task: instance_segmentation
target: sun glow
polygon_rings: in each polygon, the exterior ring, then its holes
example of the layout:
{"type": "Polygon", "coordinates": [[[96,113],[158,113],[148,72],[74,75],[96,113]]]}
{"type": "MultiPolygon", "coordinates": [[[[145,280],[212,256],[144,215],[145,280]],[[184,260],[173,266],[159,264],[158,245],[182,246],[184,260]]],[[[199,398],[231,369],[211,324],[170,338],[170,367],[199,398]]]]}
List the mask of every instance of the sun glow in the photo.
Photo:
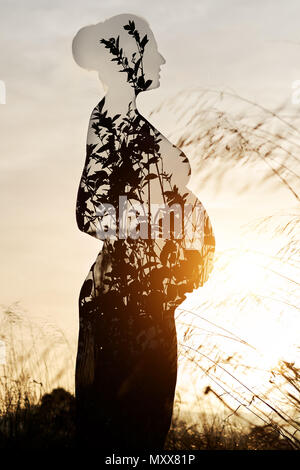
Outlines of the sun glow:
{"type": "Polygon", "coordinates": [[[229,265],[229,275],[231,276],[232,282],[236,290],[243,290],[248,289],[249,291],[260,288],[265,280],[266,276],[266,272],[264,271],[264,267],[259,264],[261,260],[260,257],[252,253],[248,252],[244,253],[243,252],[236,255],[231,261],[229,265]]]}
{"type": "Polygon", "coordinates": [[[243,245],[217,252],[213,271],[208,282],[202,287],[187,296],[187,300],[177,310],[177,327],[182,363],[179,381],[185,391],[184,395],[188,408],[204,402],[195,398],[195,390],[206,390],[208,386],[214,390],[214,396],[205,397],[214,409],[221,404],[221,399],[234,410],[241,402],[248,408],[254,406],[255,413],[259,410],[265,414],[264,402],[252,402],[254,395],[258,394],[276,400],[279,390],[274,384],[278,382],[285,383],[280,371],[282,364],[297,364],[300,324],[298,294],[297,286],[295,282],[298,267],[289,264],[287,257],[281,253],[282,240],[275,240],[252,233],[243,241],[243,245]],[[191,374],[196,385],[192,390],[188,385],[191,381],[191,374]],[[190,366],[191,358],[195,367],[190,366]],[[188,362],[188,368],[183,367],[188,362]],[[221,397],[218,403],[217,396],[221,397]]]}

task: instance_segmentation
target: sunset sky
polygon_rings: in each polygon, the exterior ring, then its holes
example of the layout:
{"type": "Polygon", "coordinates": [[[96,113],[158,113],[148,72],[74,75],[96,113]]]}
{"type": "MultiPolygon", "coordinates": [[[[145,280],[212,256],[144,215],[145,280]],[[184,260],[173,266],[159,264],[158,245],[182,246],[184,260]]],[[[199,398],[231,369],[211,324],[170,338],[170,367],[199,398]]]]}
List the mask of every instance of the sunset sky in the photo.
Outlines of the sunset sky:
{"type": "MultiPolygon", "coordinates": [[[[159,49],[167,61],[161,72],[160,88],[140,95],[137,102],[140,112],[146,116],[163,99],[187,88],[200,87],[232,90],[240,95],[273,109],[285,102],[290,113],[299,114],[300,106],[291,103],[293,81],[300,80],[300,37],[299,26],[300,6],[297,0],[278,1],[256,0],[184,0],[121,1],[117,0],[52,0],[0,0],[0,80],[4,80],[7,88],[7,104],[0,105],[1,203],[2,223],[0,235],[1,243],[0,303],[5,306],[18,300],[29,314],[49,319],[76,335],[78,319],[78,296],[81,285],[99,249],[99,243],[76,229],[75,205],[78,186],[84,162],[87,127],[91,111],[103,95],[103,89],[95,73],[89,73],[78,67],[73,60],[71,48],[72,40],[79,28],[92,23],[96,23],[116,14],[132,12],[147,19],[155,35],[159,49]]],[[[222,223],[227,236],[224,217],[213,205],[212,196],[208,197],[203,186],[203,200],[212,202],[212,208],[205,206],[213,216],[218,233],[217,243],[222,247],[222,223]]],[[[270,193],[266,195],[269,202],[281,206],[294,203],[287,193],[270,193]]],[[[247,210],[254,213],[259,200],[253,197],[247,210]]],[[[160,132],[170,132],[170,122],[162,122],[160,132]]],[[[226,203],[226,190],[221,197],[226,203]]]]}

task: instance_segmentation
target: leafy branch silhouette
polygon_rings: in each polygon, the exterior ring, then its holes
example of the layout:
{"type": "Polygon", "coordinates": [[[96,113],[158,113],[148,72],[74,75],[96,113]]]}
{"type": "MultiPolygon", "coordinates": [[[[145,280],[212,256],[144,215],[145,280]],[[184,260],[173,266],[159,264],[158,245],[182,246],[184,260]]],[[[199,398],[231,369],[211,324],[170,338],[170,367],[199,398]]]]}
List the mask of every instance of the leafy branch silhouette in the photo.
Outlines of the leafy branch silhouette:
{"type": "Polygon", "coordinates": [[[131,67],[129,64],[128,58],[124,55],[123,50],[119,45],[119,41],[120,37],[107,39],[101,38],[100,43],[105,45],[105,46],[114,57],[110,60],[115,62],[123,68],[120,72],[127,72],[127,80],[135,90],[136,95],[140,92],[147,90],[153,81],[151,79],[145,80],[145,76],[143,66],[143,57],[146,45],[149,41],[147,34],[141,39],[138,31],[136,30],[134,21],[129,20],[129,24],[122,26],[128,33],[128,34],[134,38],[138,49],[139,58],[136,58],[137,54],[136,52],[131,55],[131,67]]]}
{"type": "MultiPolygon", "coordinates": [[[[139,215],[139,222],[136,228],[141,230],[141,223],[147,226],[148,238],[107,239],[104,243],[111,258],[111,268],[105,272],[103,283],[95,285],[93,271],[82,293],[82,305],[89,311],[98,294],[107,299],[109,306],[114,305],[119,308],[131,305],[139,314],[172,310],[185,298],[185,293],[198,287],[204,283],[211,269],[210,263],[214,249],[214,239],[209,221],[205,214],[205,243],[200,253],[186,252],[184,236],[180,238],[174,238],[174,228],[171,221],[167,239],[163,239],[161,219],[155,224],[151,224],[151,215],[152,183],[158,182],[161,192],[161,197],[166,205],[179,204],[182,208],[191,194],[187,192],[182,194],[177,186],[172,183],[172,174],[164,170],[164,163],[160,148],[161,134],[129,104],[126,116],[119,119],[121,115],[109,116],[108,111],[103,109],[105,101],[105,96],[95,108],[92,114],[92,129],[97,139],[97,144],[87,143],[87,156],[77,200],[77,223],[82,230],[96,237],[99,226],[110,235],[111,227],[105,225],[106,216],[111,216],[108,209],[99,215],[99,209],[103,203],[112,205],[116,210],[115,218],[116,232],[119,233],[119,195],[125,195],[134,215],[137,211],[133,205],[137,202],[141,205],[143,213],[139,215]]],[[[128,60],[119,44],[119,37],[100,40],[113,56],[112,60],[122,67],[121,72],[127,72],[128,81],[135,89],[137,93],[150,87],[151,80],[145,81],[143,66],[143,55],[148,41],[147,34],[141,39],[133,20],[123,27],[136,41],[139,57],[134,53],[131,60],[133,67],[129,66],[128,60]]],[[[182,151],[180,155],[184,163],[188,160],[182,151]]],[[[197,206],[198,201],[194,197],[193,208],[197,206]]]]}

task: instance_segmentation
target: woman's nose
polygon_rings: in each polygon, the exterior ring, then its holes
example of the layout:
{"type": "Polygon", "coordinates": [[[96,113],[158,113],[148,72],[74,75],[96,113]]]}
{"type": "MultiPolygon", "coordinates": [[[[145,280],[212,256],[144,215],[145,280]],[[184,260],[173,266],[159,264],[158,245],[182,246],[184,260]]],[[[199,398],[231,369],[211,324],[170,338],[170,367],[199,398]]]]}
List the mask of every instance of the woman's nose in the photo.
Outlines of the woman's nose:
{"type": "Polygon", "coordinates": [[[161,63],[162,65],[166,63],[166,61],[164,57],[163,58],[162,54],[159,53],[160,57],[162,62],[161,63]]]}

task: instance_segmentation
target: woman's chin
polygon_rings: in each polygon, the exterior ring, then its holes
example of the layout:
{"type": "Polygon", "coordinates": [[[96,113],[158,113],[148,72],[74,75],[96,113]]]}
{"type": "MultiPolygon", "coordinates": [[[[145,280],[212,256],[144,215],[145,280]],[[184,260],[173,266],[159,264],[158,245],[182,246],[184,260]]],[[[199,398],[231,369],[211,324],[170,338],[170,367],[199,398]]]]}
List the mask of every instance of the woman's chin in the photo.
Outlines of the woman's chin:
{"type": "Polygon", "coordinates": [[[149,90],[156,89],[160,87],[160,79],[158,78],[154,83],[154,80],[148,89],[149,90]]]}

